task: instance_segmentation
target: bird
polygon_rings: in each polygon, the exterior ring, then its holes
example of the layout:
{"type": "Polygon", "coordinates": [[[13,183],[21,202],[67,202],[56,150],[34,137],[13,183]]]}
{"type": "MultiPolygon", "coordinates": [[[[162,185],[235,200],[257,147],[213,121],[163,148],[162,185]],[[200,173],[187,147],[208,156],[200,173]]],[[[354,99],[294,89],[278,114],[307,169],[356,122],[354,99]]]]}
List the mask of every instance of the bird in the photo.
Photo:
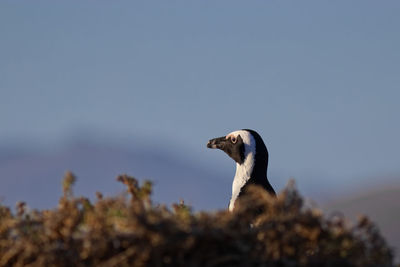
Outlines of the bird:
{"type": "Polygon", "coordinates": [[[236,162],[236,170],[232,185],[232,195],[229,204],[229,211],[233,211],[237,200],[244,194],[246,187],[252,184],[261,186],[268,192],[273,195],[276,194],[267,177],[268,160],[269,156],[267,148],[261,137],[256,131],[248,129],[243,129],[241,130],[234,131],[224,136],[209,140],[207,144],[207,148],[215,149],[219,149],[223,151],[236,162]]]}

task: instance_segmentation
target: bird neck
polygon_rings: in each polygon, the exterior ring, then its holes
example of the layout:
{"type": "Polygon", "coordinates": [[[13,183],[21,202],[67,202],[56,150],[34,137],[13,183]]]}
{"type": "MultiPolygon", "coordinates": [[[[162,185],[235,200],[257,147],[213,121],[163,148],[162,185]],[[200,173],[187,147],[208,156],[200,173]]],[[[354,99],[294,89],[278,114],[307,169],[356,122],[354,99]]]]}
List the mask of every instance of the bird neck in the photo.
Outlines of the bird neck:
{"type": "Polygon", "coordinates": [[[246,157],[244,162],[241,164],[237,163],[236,166],[236,171],[232,186],[232,195],[229,206],[229,210],[232,211],[234,207],[235,202],[239,195],[242,189],[250,179],[252,175],[254,167],[254,153],[249,153],[246,157]]]}

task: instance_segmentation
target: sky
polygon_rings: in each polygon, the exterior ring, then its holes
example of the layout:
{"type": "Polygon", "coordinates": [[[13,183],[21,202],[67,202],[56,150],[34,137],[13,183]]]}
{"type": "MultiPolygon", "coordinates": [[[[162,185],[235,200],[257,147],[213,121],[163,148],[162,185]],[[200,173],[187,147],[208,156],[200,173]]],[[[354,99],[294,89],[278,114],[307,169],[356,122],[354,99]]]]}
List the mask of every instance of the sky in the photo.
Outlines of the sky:
{"type": "Polygon", "coordinates": [[[39,150],[64,143],[70,138],[83,132],[107,136],[110,141],[131,139],[153,141],[203,163],[216,162],[225,167],[232,167],[223,155],[208,151],[205,146],[207,140],[243,128],[255,129],[263,138],[270,152],[270,172],[280,174],[276,183],[284,184],[292,176],[300,183],[314,179],[316,183],[341,184],[360,184],[382,177],[400,175],[400,125],[399,121],[400,77],[400,1],[228,1],[0,1],[0,147],[9,145],[32,146],[39,150]]]}

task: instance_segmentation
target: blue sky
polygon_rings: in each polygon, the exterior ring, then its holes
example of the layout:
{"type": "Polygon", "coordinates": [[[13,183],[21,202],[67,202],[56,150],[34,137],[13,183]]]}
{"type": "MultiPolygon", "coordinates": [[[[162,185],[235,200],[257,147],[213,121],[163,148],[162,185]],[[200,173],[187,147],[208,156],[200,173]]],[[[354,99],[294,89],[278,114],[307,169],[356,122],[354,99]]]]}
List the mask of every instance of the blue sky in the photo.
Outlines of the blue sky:
{"type": "MultiPolygon", "coordinates": [[[[99,132],[114,137],[154,139],[163,142],[172,149],[179,144],[189,156],[206,161],[221,161],[223,156],[206,150],[205,144],[208,139],[242,128],[253,128],[262,135],[270,151],[270,168],[284,179],[295,177],[300,181],[309,177],[322,177],[331,183],[362,183],[366,178],[400,174],[400,125],[399,121],[400,77],[400,1],[367,1],[105,1],[0,1],[0,144],[10,143],[51,145],[61,143],[79,131],[99,132]]],[[[228,166],[228,158],[222,163],[228,166]]]]}

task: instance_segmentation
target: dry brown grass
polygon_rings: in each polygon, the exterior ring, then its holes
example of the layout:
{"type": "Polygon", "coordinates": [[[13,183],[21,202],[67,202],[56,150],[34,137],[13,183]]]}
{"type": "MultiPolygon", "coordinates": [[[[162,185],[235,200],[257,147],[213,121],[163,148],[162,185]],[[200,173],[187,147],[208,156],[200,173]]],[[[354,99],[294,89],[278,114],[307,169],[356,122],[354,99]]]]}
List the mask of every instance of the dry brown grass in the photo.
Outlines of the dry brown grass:
{"type": "Polygon", "coordinates": [[[73,196],[71,187],[76,178],[70,173],[66,173],[63,185],[64,192],[57,209],[27,212],[24,203],[19,203],[14,215],[8,207],[0,206],[0,266],[253,266],[393,266],[391,251],[380,234],[376,226],[365,217],[360,218],[359,223],[351,227],[342,216],[324,217],[319,209],[304,207],[302,198],[293,186],[289,186],[275,198],[260,188],[252,187],[233,214],[226,211],[193,213],[190,208],[181,203],[173,205],[171,209],[164,206],[154,205],[151,200],[151,183],[147,182],[140,186],[135,179],[126,175],[119,176],[118,180],[126,185],[128,193],[115,197],[105,198],[99,193],[96,201],[92,203],[86,198],[73,196]]]}

